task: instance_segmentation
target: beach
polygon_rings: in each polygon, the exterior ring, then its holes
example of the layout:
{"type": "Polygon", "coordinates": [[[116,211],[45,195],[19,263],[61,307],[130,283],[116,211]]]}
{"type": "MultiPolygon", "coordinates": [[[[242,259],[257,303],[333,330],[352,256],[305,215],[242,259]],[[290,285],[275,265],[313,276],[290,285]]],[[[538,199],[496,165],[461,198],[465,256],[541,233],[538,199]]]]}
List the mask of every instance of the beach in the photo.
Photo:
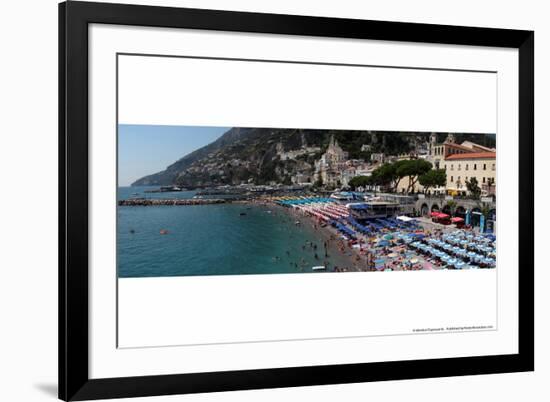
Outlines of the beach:
{"type": "Polygon", "coordinates": [[[117,210],[117,264],[119,277],[144,277],[167,276],[337,272],[376,271],[406,271],[490,267],[495,266],[492,243],[488,241],[487,250],[468,249],[467,235],[482,244],[488,239],[466,231],[458,231],[455,227],[436,224],[424,218],[401,221],[391,217],[360,223],[351,217],[348,206],[323,197],[289,196],[269,196],[251,197],[246,200],[228,200],[221,203],[197,202],[196,192],[179,192],[167,199],[165,195],[147,193],[143,198],[155,202],[124,203],[132,193],[138,200],[146,194],[147,188],[119,188],[119,206],[117,210]]]}
{"type": "Polygon", "coordinates": [[[269,202],[285,206],[294,215],[312,220],[315,228],[323,226],[331,232],[330,239],[337,242],[338,251],[349,256],[351,265],[334,271],[404,271],[450,269],[467,269],[494,268],[496,264],[495,236],[491,234],[480,234],[471,229],[460,229],[455,226],[436,223],[426,218],[392,217],[379,218],[366,221],[362,224],[352,217],[349,209],[352,204],[344,206],[329,199],[321,197],[283,197],[269,197],[269,202]]]}

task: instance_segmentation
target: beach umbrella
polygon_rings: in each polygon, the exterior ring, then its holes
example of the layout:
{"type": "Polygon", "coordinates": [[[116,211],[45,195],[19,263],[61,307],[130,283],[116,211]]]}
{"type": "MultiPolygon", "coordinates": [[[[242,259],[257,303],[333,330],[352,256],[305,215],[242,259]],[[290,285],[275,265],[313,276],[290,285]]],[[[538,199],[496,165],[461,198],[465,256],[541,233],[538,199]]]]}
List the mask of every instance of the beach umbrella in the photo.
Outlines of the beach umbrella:
{"type": "Polygon", "coordinates": [[[383,238],[387,240],[389,240],[393,239],[393,236],[390,234],[385,234],[383,238]]]}

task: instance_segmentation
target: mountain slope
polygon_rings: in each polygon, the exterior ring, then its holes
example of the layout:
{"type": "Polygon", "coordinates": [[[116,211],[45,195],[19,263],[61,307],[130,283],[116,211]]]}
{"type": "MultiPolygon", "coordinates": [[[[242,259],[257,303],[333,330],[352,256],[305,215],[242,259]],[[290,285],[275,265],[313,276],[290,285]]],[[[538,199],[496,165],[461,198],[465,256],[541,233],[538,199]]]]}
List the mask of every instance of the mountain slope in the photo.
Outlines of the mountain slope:
{"type": "Polygon", "coordinates": [[[238,142],[241,137],[245,136],[249,129],[243,128],[232,128],[225,133],[219,138],[210,144],[198,149],[183,157],[174,163],[170,165],[163,171],[143,177],[132,184],[132,186],[161,185],[169,185],[174,184],[176,179],[180,173],[184,171],[195,162],[207,156],[207,155],[233,143],[238,142]]]}
{"type": "MultiPolygon", "coordinates": [[[[199,187],[242,183],[267,184],[273,181],[290,185],[290,178],[298,173],[313,175],[315,163],[327,148],[331,135],[337,140],[344,151],[348,152],[350,158],[368,159],[371,152],[382,152],[390,156],[410,151],[416,143],[426,142],[430,133],[409,133],[338,130],[249,128],[232,128],[215,141],[183,157],[162,171],[139,179],[131,185],[168,185],[175,184],[185,187],[199,187]],[[368,152],[362,152],[361,147],[366,144],[371,146],[368,152]]],[[[494,138],[488,135],[468,134],[455,134],[457,141],[471,140],[483,145],[494,146],[494,138]]],[[[440,133],[438,140],[443,140],[445,135],[440,133]]]]}

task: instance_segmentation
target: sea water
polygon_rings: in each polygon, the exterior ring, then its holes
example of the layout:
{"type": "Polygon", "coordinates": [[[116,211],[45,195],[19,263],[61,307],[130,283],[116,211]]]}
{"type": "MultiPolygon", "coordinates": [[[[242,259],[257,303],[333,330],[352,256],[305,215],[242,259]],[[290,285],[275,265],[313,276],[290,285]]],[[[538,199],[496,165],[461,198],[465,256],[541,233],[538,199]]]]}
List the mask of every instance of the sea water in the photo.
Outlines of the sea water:
{"type": "MultiPolygon", "coordinates": [[[[312,272],[312,266],[326,265],[329,272],[336,266],[343,267],[349,265],[350,257],[335,250],[329,251],[329,257],[325,257],[324,244],[327,229],[319,228],[315,230],[310,219],[303,217],[297,218],[281,208],[266,206],[235,203],[189,206],[117,206],[117,264],[119,277],[141,277],[286,273],[312,272]],[[298,218],[301,224],[296,224],[298,218]]],[[[150,187],[118,187],[118,200],[132,197],[163,198],[192,198],[196,193],[191,191],[164,193],[145,193],[150,187]]]]}

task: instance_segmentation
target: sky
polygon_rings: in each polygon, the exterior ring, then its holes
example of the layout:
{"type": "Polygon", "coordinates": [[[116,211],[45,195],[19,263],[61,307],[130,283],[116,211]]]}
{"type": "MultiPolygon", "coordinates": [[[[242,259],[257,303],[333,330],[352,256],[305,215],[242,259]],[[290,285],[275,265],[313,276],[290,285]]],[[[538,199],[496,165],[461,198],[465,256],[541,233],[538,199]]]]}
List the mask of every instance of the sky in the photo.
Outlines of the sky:
{"type": "Polygon", "coordinates": [[[230,128],[226,127],[167,126],[163,125],[132,125],[120,124],[118,132],[118,186],[127,186],[136,180],[144,176],[164,170],[169,165],[191,152],[214,141],[230,128]]]}

